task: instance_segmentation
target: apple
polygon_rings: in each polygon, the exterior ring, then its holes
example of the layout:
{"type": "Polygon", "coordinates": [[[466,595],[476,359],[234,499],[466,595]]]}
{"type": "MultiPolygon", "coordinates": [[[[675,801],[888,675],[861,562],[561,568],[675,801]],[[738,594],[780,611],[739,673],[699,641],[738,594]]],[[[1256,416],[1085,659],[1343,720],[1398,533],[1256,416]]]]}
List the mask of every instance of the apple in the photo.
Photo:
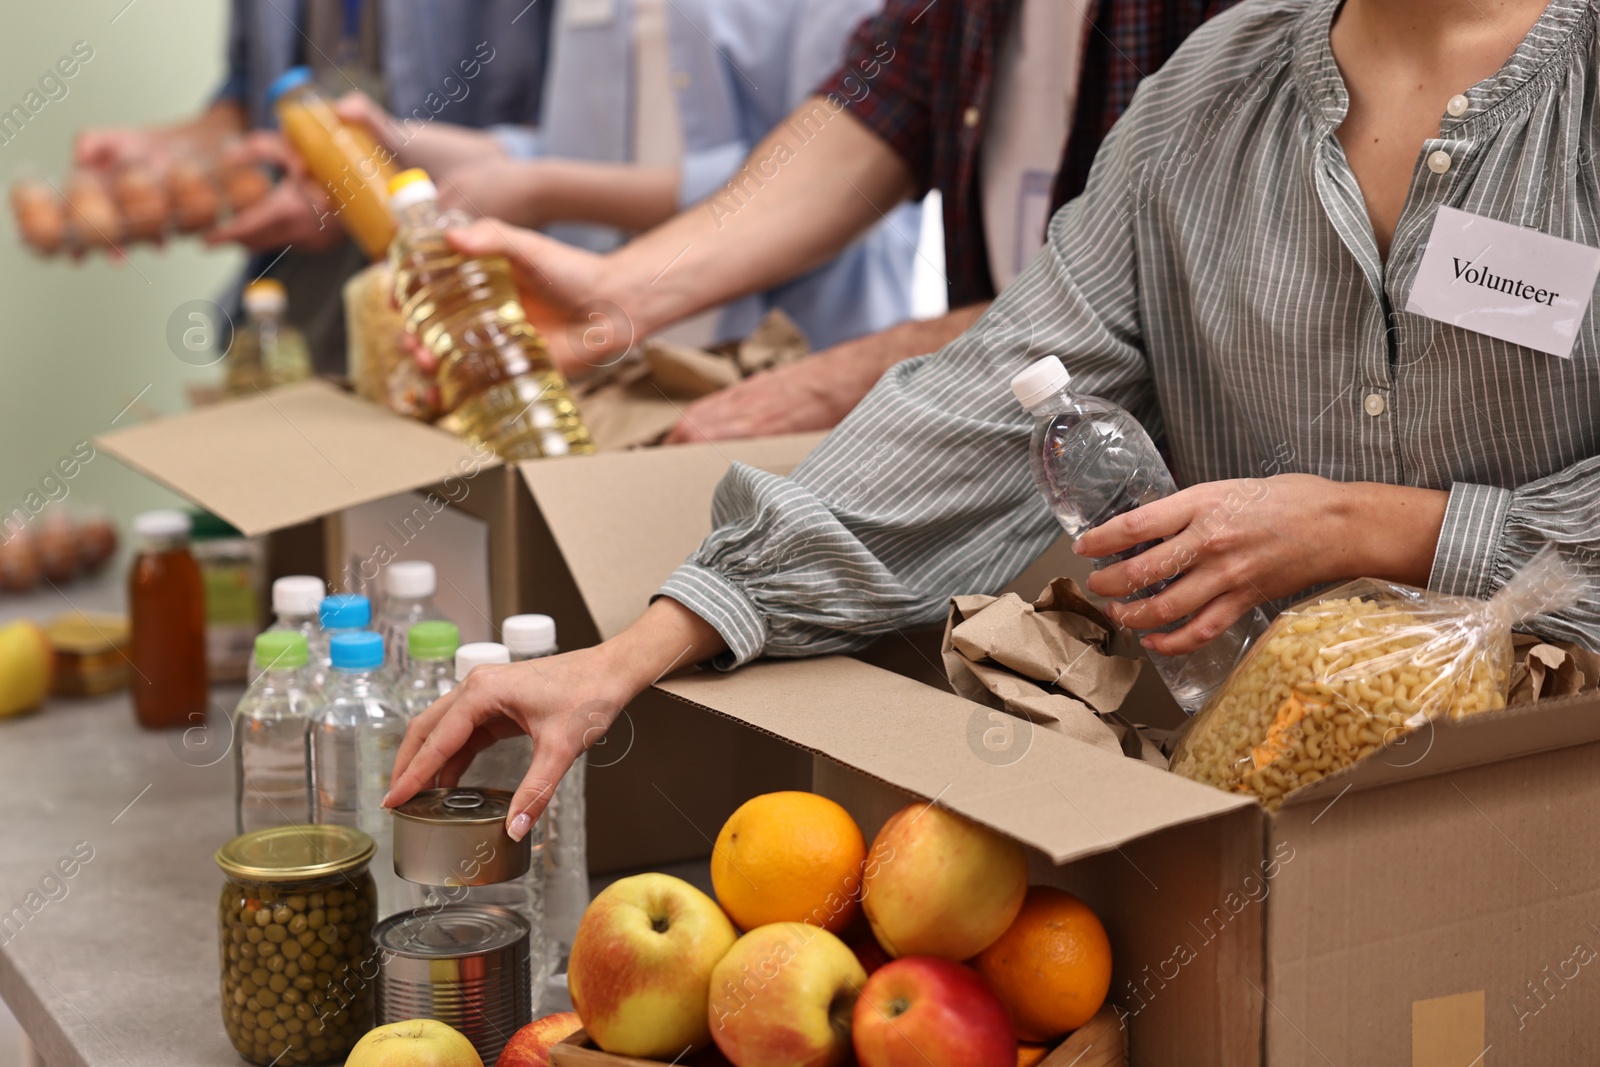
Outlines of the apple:
{"type": "Polygon", "coordinates": [[[383,1025],[367,1032],[357,1043],[346,1058],[345,1067],[482,1067],[480,1056],[465,1035],[445,1024],[431,1019],[413,1019],[383,1025]]]}
{"type": "Polygon", "coordinates": [[[31,621],[20,620],[0,627],[0,718],[21,713],[39,705],[49,693],[54,678],[55,656],[51,643],[43,630],[31,621]]]}
{"type": "Polygon", "coordinates": [[[582,915],[571,949],[568,976],[570,997],[589,1037],[604,1051],[626,1056],[668,1059],[708,1044],[707,1005],[713,969],[739,937],[730,920],[713,900],[684,880],[653,872],[621,879],[597,895],[582,915]]]}
{"type": "Polygon", "coordinates": [[[876,940],[892,956],[934,956],[957,961],[971,958],[1000,937],[1016,918],[1027,892],[1027,858],[1021,845],[948,810],[915,802],[888,818],[876,837],[866,865],[862,905],[876,940]]]}
{"type": "Polygon", "coordinates": [[[834,1067],[847,1061],[850,1053],[850,1022],[855,1001],[868,976],[854,954],[837,936],[819,927],[786,921],[758,927],[742,936],[713,970],[708,1020],[716,1045],[736,1067],[834,1067]]]}
{"type": "Polygon", "coordinates": [[[582,1027],[582,1023],[576,1012],[560,1012],[538,1019],[517,1030],[507,1042],[496,1062],[495,1067],[549,1067],[549,1049],[582,1027]]]}
{"type": "Polygon", "coordinates": [[[959,963],[935,957],[904,957],[886,965],[869,979],[855,1007],[852,1030],[854,1047],[860,1067],[1016,1067],[1018,1045],[1005,1007],[977,973],[959,963]]]}

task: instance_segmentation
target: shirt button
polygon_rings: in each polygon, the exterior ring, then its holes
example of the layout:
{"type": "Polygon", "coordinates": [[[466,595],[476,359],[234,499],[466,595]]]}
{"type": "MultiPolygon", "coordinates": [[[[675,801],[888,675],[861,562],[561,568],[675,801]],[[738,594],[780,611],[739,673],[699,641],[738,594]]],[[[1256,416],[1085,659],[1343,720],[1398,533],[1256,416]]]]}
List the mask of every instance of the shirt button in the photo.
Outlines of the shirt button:
{"type": "Polygon", "coordinates": [[[1452,157],[1447,153],[1441,150],[1432,153],[1426,158],[1427,165],[1433,173],[1443,175],[1448,171],[1452,163],[1452,157]]]}
{"type": "Polygon", "coordinates": [[[1460,117],[1468,110],[1469,104],[1469,99],[1464,95],[1458,94],[1451,97],[1447,103],[1446,108],[1447,113],[1452,117],[1460,117]]]}
{"type": "Polygon", "coordinates": [[[1364,409],[1369,416],[1377,417],[1383,414],[1386,408],[1386,403],[1382,395],[1375,393],[1369,393],[1365,398],[1363,403],[1364,409]]]}
{"type": "Polygon", "coordinates": [[[978,108],[974,107],[968,107],[963,114],[963,123],[968,128],[975,128],[978,124],[980,117],[980,112],[978,108]]]}
{"type": "Polygon", "coordinates": [[[685,71],[679,71],[674,73],[672,79],[672,83],[675,88],[679,90],[687,89],[691,83],[691,77],[689,73],[685,71]]]}

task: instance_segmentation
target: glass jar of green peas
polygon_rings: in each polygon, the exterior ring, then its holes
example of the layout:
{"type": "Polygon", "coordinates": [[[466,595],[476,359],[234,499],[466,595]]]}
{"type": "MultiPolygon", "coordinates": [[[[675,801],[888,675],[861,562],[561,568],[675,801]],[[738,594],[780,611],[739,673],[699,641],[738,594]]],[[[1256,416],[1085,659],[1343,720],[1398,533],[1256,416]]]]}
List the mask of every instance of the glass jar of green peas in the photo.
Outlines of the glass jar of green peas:
{"type": "Polygon", "coordinates": [[[232,1043],[243,1059],[262,1066],[305,1067],[339,1062],[374,1023],[374,983],[379,969],[371,934],[377,917],[376,893],[367,866],[375,851],[375,841],[361,831],[337,825],[293,825],[264,829],[236,837],[216,852],[216,861],[226,877],[219,905],[222,1020],[232,1043]]]}

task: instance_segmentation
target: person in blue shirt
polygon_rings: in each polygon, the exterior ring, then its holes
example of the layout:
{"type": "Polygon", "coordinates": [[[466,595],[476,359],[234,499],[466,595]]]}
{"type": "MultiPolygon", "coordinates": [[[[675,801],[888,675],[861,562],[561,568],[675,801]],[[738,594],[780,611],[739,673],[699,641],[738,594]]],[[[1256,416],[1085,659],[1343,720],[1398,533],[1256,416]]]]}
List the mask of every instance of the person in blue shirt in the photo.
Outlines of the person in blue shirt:
{"type": "MultiPolygon", "coordinates": [[[[539,229],[569,244],[605,252],[697,203],[709,211],[737,212],[740,199],[724,195],[752,148],[838,67],[852,31],[879,8],[882,0],[557,0],[542,123],[536,128],[508,124],[473,133],[390,114],[354,93],[338,103],[343,117],[365,121],[405,165],[427,167],[438,182],[445,205],[539,229]]],[[[784,310],[819,349],[897,324],[910,317],[912,276],[920,228],[920,205],[900,205],[838,256],[788,282],[724,306],[712,331],[716,340],[745,336],[772,307],[784,310]]],[[[742,195],[760,195],[752,185],[742,195]]]]}

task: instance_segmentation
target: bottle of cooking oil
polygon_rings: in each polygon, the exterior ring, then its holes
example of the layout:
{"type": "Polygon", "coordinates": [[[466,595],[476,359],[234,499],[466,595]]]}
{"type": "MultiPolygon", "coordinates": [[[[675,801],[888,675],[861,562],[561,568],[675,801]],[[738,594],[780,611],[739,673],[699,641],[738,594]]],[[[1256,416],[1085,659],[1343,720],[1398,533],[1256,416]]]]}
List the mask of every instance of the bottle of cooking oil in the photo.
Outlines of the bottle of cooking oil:
{"type": "Polygon", "coordinates": [[[389,183],[390,203],[400,227],[388,253],[395,278],[395,294],[407,329],[438,359],[437,379],[444,408],[453,415],[469,441],[485,444],[506,460],[593,452],[592,438],[542,337],[528,322],[512,278],[510,264],[502,257],[466,258],[448,247],[444,230],[467,221],[439,211],[436,188],[424,171],[413,169],[402,172],[389,183]]]}
{"type": "Polygon", "coordinates": [[[236,334],[227,354],[225,391],[228,396],[253,395],[257,392],[309,378],[312,372],[311,358],[304,336],[284,319],[287,301],[284,285],[273,279],[258,279],[247,286],[241,299],[248,321],[236,334]]]}

